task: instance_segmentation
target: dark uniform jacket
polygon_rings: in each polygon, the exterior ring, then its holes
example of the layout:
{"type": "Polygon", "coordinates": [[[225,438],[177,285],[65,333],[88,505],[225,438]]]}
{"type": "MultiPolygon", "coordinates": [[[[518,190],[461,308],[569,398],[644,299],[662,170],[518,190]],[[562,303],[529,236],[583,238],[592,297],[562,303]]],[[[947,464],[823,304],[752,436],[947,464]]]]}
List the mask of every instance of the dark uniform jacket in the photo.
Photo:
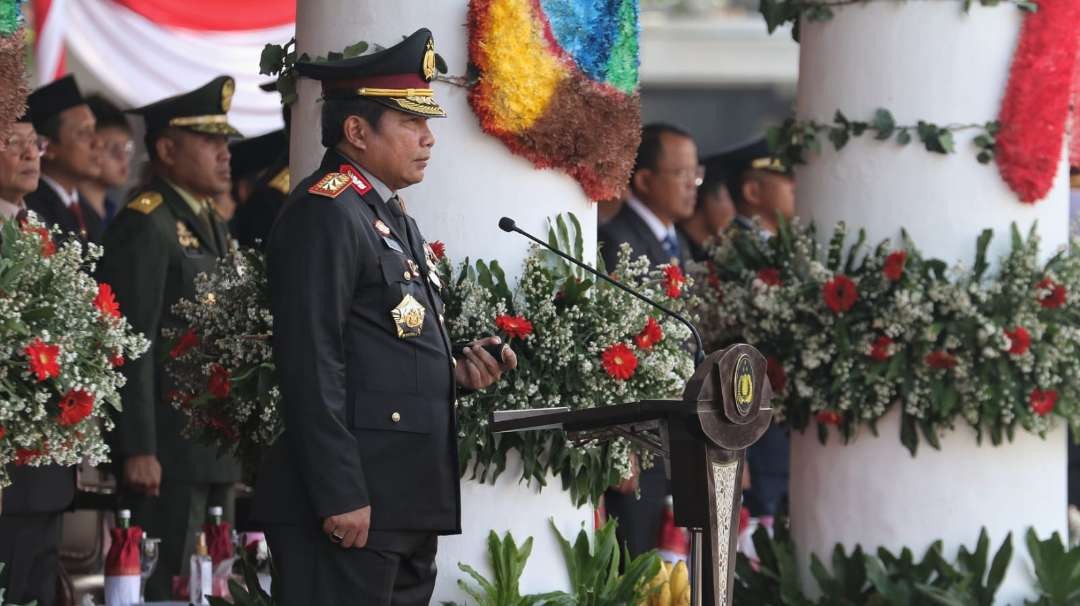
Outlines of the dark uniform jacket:
{"type": "MultiPolygon", "coordinates": [[[[598,240],[601,244],[601,254],[608,271],[612,271],[616,264],[618,253],[622,243],[629,243],[633,251],[632,258],[643,255],[647,256],[653,265],[668,264],[671,260],[670,255],[646,223],[629,204],[624,204],[619,212],[608,222],[598,227],[598,240]]],[[[680,264],[687,259],[689,246],[684,236],[677,232],[682,255],[680,264]]]]}
{"type": "Polygon", "coordinates": [[[257,482],[253,518],[264,523],[305,524],[370,505],[372,530],[420,530],[447,534],[461,532],[452,349],[442,318],[443,306],[436,277],[431,279],[429,256],[417,224],[409,217],[405,233],[388,204],[345,157],[329,149],[320,168],[296,186],[272,232],[267,248],[274,331],[274,353],[281,387],[286,428],[266,458],[257,482]],[[401,339],[392,312],[410,296],[425,309],[420,335],[401,339]],[[345,172],[354,172],[353,186],[345,172]]]}
{"type": "Polygon", "coordinates": [[[230,226],[233,234],[242,248],[264,248],[267,242],[272,227],[290,191],[290,177],[288,165],[288,154],[270,167],[259,181],[248,199],[238,208],[230,226]]]}
{"type": "Polygon", "coordinates": [[[121,310],[137,331],[142,333],[152,342],[148,353],[122,367],[128,383],[120,391],[123,411],[116,416],[116,429],[110,437],[114,462],[136,454],[156,454],[163,468],[163,476],[175,482],[231,482],[239,479],[239,464],[230,457],[218,457],[217,448],[194,443],[181,436],[187,418],[172,406],[166,396],[173,385],[162,367],[172,343],[161,335],[164,328],[185,329],[184,322],[170,310],[180,298],[194,299],[194,278],[201,273],[214,271],[217,259],[227,253],[228,235],[225,226],[215,217],[210,231],[175,189],[161,178],[155,178],[120,211],[109,226],[104,237],[105,254],[100,263],[99,278],[112,286],[121,310]]]}
{"type": "Polygon", "coordinates": [[[34,211],[42,222],[49,226],[59,226],[63,232],[76,234],[83,243],[101,243],[104,230],[104,223],[95,210],[79,195],[79,204],[86,229],[85,238],[80,233],[80,227],[76,217],[73,213],[65,204],[55,189],[42,179],[39,183],[38,189],[25,197],[28,210],[34,211]]]}

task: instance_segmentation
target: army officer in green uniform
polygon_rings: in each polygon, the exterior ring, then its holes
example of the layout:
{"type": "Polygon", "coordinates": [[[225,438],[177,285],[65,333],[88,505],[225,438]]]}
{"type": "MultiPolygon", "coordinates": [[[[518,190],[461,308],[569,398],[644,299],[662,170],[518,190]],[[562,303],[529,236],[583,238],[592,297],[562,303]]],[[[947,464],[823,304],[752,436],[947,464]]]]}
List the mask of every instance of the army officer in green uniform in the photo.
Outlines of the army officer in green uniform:
{"type": "Polygon", "coordinates": [[[299,74],[322,81],[322,143],[328,148],[319,169],[296,185],[273,229],[267,246],[274,342],[286,429],[269,453],[258,479],[252,517],[264,523],[278,574],[274,597],[283,605],[427,606],[434,588],[437,535],[460,532],[459,477],[454,403],[457,388],[482,389],[517,364],[513,352],[505,346],[490,354],[475,342],[455,358],[447,333],[434,256],[418,226],[403,207],[399,191],[422,180],[434,141],[427,119],[444,116],[429,84],[436,71],[432,34],[423,28],[397,45],[369,55],[327,63],[297,63],[299,74]]]}
{"type": "Polygon", "coordinates": [[[170,309],[181,298],[193,298],[195,276],[212,271],[229,246],[227,229],[212,210],[211,196],[230,190],[229,138],[240,135],[226,120],[235,85],[231,77],[221,76],[195,90],[132,111],[144,118],[153,177],[118,214],[104,236],[104,255],[99,270],[102,279],[112,285],[122,311],[135,328],[152,341],[150,352],[123,368],[128,381],[121,394],[123,410],[117,417],[113,440],[113,453],[125,500],[133,511],[133,518],[149,535],[162,538],[160,561],[146,588],[147,599],[162,600],[170,597],[172,576],[182,574],[209,505],[224,505],[228,516],[232,508],[231,486],[241,477],[237,461],[219,456],[215,448],[194,443],[181,436],[186,418],[169,403],[170,380],[162,368],[171,346],[161,333],[165,329],[184,329],[183,323],[170,309]]]}

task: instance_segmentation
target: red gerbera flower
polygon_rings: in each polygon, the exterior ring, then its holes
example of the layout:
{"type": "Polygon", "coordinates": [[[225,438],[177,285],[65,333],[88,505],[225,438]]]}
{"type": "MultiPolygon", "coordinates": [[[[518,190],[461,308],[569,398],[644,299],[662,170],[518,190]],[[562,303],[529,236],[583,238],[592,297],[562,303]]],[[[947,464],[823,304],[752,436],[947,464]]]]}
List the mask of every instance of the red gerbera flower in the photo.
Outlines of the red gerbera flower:
{"type": "Polygon", "coordinates": [[[636,369],[638,361],[632,349],[623,343],[616,343],[602,352],[602,364],[606,372],[614,379],[620,381],[627,380],[632,377],[636,369]]]}
{"type": "Polygon", "coordinates": [[[1010,347],[1008,352],[1013,355],[1022,355],[1029,350],[1031,342],[1031,337],[1029,332],[1023,327],[1017,326],[1013,331],[1006,330],[1005,335],[1010,339],[1010,347]]]}
{"type": "Polygon", "coordinates": [[[769,286],[781,286],[782,282],[780,273],[778,269],[771,267],[761,269],[757,273],[757,277],[760,281],[769,286]]]}
{"type": "Polygon", "coordinates": [[[1031,391],[1029,397],[1029,401],[1032,412],[1038,416],[1044,416],[1052,412],[1055,407],[1058,396],[1056,390],[1043,390],[1036,388],[1031,391]]]}
{"type": "Polygon", "coordinates": [[[824,425],[831,425],[836,426],[840,424],[842,420],[842,416],[838,412],[830,410],[823,410],[816,413],[815,418],[818,423],[824,425]]]}
{"type": "Polygon", "coordinates": [[[925,364],[936,369],[950,369],[956,366],[957,360],[954,356],[945,351],[939,351],[930,352],[924,359],[925,364]]]}
{"type": "Polygon", "coordinates": [[[17,448],[16,451],[15,466],[26,466],[46,453],[40,449],[17,448]]]}
{"type": "Polygon", "coordinates": [[[6,433],[6,428],[2,426],[0,426],[0,440],[1,440],[5,437],[6,433]]]}
{"type": "Polygon", "coordinates": [[[115,368],[121,368],[125,363],[125,359],[123,355],[118,353],[112,357],[110,361],[112,366],[115,368]]]}
{"type": "Polygon", "coordinates": [[[663,282],[666,294],[670,298],[678,298],[681,294],[683,285],[685,284],[686,279],[681,269],[676,265],[666,265],[663,270],[665,276],[663,282]]]}
{"type": "Polygon", "coordinates": [[[105,316],[110,317],[117,318],[121,316],[120,310],[113,291],[108,283],[99,283],[98,288],[98,293],[94,300],[95,307],[105,316]]]}
{"type": "Polygon", "coordinates": [[[892,253],[887,256],[883,267],[883,273],[887,279],[893,282],[899,281],[903,274],[905,267],[907,254],[906,251],[900,250],[892,253]]]}
{"type": "Polygon", "coordinates": [[[208,381],[208,390],[215,398],[222,399],[228,398],[231,390],[230,379],[231,379],[230,372],[225,368],[217,364],[213,364],[211,371],[211,375],[208,381]]]}
{"type": "Polygon", "coordinates": [[[54,378],[60,376],[60,367],[57,360],[60,350],[60,346],[44,343],[39,337],[24,349],[24,353],[28,358],[31,371],[36,374],[38,382],[42,382],[49,378],[54,378]]]}
{"type": "Polygon", "coordinates": [[[894,343],[894,340],[886,336],[880,336],[873,342],[869,356],[874,360],[880,362],[885,361],[893,356],[891,347],[894,343]]]}
{"type": "Polygon", "coordinates": [[[769,356],[766,361],[767,363],[766,374],[774,393],[778,393],[784,390],[786,386],[786,372],[780,360],[774,357],[769,356]]]}
{"type": "Polygon", "coordinates": [[[444,243],[440,241],[435,241],[428,243],[437,260],[441,260],[445,258],[446,252],[444,243]]]}
{"type": "Polygon", "coordinates": [[[658,343],[664,338],[662,327],[654,318],[650,316],[644,328],[638,335],[634,337],[635,343],[640,350],[647,350],[657,343],[658,343]]]}
{"type": "Polygon", "coordinates": [[[70,426],[78,423],[90,415],[93,409],[94,398],[85,391],[76,389],[70,391],[64,396],[59,405],[61,411],[56,421],[62,426],[70,426]]]}
{"type": "Polygon", "coordinates": [[[524,338],[533,333],[533,326],[531,322],[523,316],[512,316],[503,314],[497,317],[496,322],[497,327],[510,339],[517,338],[524,338]]]}
{"type": "Polygon", "coordinates": [[[188,329],[179,339],[170,351],[170,357],[176,359],[199,344],[199,339],[197,333],[192,329],[188,329]]]}
{"type": "Polygon", "coordinates": [[[1048,277],[1040,281],[1036,287],[1039,291],[1047,291],[1039,296],[1038,301],[1043,308],[1052,309],[1058,308],[1065,304],[1067,297],[1067,293],[1064,286],[1053,281],[1048,277]]]}
{"type": "Polygon", "coordinates": [[[56,246],[48,229],[44,227],[36,227],[24,226],[23,229],[25,233],[36,233],[40,240],[41,253],[43,257],[49,257],[56,253],[56,246]]]}
{"type": "Polygon", "coordinates": [[[854,283],[851,279],[843,275],[838,275],[823,286],[823,297],[827,306],[835,313],[844,313],[850,310],[854,305],[858,297],[858,292],[854,283]]]}

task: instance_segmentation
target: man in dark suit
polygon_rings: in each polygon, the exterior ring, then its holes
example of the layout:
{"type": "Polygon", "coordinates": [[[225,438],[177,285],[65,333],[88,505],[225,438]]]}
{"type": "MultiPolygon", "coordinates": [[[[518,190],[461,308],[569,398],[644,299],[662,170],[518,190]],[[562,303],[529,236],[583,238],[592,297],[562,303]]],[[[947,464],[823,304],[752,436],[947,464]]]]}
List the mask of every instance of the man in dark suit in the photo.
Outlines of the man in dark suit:
{"type": "MultiPolygon", "coordinates": [[[[789,170],[773,157],[764,139],[758,139],[727,152],[732,173],[727,183],[737,214],[731,228],[756,233],[763,241],[772,238],[777,232],[780,219],[791,220],[795,214],[795,195],[794,180],[789,170]]],[[[752,516],[766,519],[785,514],[787,505],[790,461],[790,440],[787,425],[777,422],[747,452],[747,462],[750,478],[750,488],[744,492],[744,501],[752,516]]]]}
{"type": "Polygon", "coordinates": [[[437,535],[460,533],[460,497],[455,406],[457,389],[482,389],[517,364],[513,351],[503,345],[497,359],[477,345],[499,343],[493,336],[474,343],[455,359],[446,328],[434,255],[396,192],[421,181],[435,141],[426,120],[445,116],[429,86],[436,70],[431,32],[423,28],[393,47],[360,57],[325,63],[297,63],[299,74],[323,82],[322,143],[328,148],[320,168],[297,184],[272,232],[267,246],[275,356],[281,386],[286,430],[270,451],[258,479],[253,514],[265,527],[279,575],[280,603],[290,606],[308,604],[363,604],[367,606],[427,606],[434,588],[437,535]]]}
{"type": "Polygon", "coordinates": [[[727,154],[716,154],[708,158],[703,162],[705,169],[703,181],[697,192],[697,201],[693,215],[678,225],[679,233],[686,239],[689,249],[689,258],[695,261],[702,262],[708,259],[707,243],[720,235],[729,227],[735,216],[736,212],[726,184],[730,171],[730,160],[727,154]]]}
{"type": "Polygon", "coordinates": [[[29,110],[35,129],[48,140],[48,146],[42,160],[42,176],[38,189],[26,198],[27,206],[46,224],[59,227],[66,234],[71,234],[82,242],[100,243],[103,230],[103,220],[80,195],[77,188],[84,180],[97,178],[101,171],[99,156],[102,152],[100,140],[95,129],[96,123],[94,115],[82,96],[73,77],[66,76],[34,91],[28,98],[29,110]]]}
{"type": "MultiPolygon", "coordinates": [[[[631,177],[629,198],[615,217],[598,228],[598,239],[605,264],[609,271],[614,269],[620,246],[625,243],[629,244],[635,256],[645,255],[654,266],[674,263],[681,266],[690,253],[689,245],[676,228],[676,223],[689,218],[693,213],[696,202],[696,191],[701,182],[703,170],[699,165],[696,145],[690,135],[674,126],[663,124],[650,124],[643,128],[641,142],[631,177]]],[[[668,488],[668,484],[663,461],[655,458],[651,467],[606,492],[604,502],[608,514],[619,520],[618,533],[620,542],[627,546],[633,557],[656,547],[668,488]]]]}
{"type": "MultiPolygon", "coordinates": [[[[234,196],[239,206],[230,224],[230,229],[241,247],[265,247],[271,229],[291,190],[291,180],[289,168],[289,136],[291,121],[291,109],[283,100],[282,115],[285,128],[242,141],[232,146],[233,162],[234,196]]],[[[260,85],[260,89],[266,92],[277,92],[277,80],[260,85]]]]}
{"type": "MultiPolygon", "coordinates": [[[[36,600],[39,606],[54,605],[58,568],[58,548],[61,532],[62,514],[70,505],[74,496],[75,476],[72,468],[55,466],[33,467],[11,465],[8,470],[13,483],[3,490],[0,511],[0,562],[7,563],[0,582],[8,590],[3,602],[21,604],[36,600]]],[[[37,188],[42,142],[26,117],[15,124],[9,138],[0,149],[0,223],[18,219],[25,212],[24,197],[37,188]]]]}
{"type": "Polygon", "coordinates": [[[128,382],[121,391],[123,411],[116,416],[116,429],[110,439],[124,500],[133,513],[133,520],[149,534],[162,539],[159,563],[145,590],[150,600],[170,600],[172,576],[182,573],[194,548],[194,533],[201,527],[209,506],[224,506],[227,517],[231,517],[234,483],[240,479],[239,465],[232,457],[220,456],[216,447],[195,443],[181,436],[187,417],[171,405],[167,395],[173,387],[162,366],[172,347],[162,330],[187,328],[171,309],[180,298],[194,299],[196,275],[215,271],[217,260],[228,253],[229,233],[212,208],[212,196],[228,190],[230,184],[228,138],[240,135],[226,120],[235,85],[232,77],[220,76],[196,90],[131,111],[142,116],[146,126],[146,146],[150,153],[153,177],[116,216],[106,231],[100,277],[112,285],[121,309],[134,328],[151,339],[151,348],[143,357],[122,367],[128,382]]]}

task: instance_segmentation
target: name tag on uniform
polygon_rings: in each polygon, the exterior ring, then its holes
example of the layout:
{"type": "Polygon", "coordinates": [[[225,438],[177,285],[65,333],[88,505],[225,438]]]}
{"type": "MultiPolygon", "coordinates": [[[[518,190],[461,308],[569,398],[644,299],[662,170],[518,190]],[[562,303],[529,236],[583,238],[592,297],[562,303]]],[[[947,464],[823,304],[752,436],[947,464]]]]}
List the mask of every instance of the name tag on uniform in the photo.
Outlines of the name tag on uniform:
{"type": "Polygon", "coordinates": [[[385,244],[391,249],[399,253],[405,254],[401,245],[396,240],[391,237],[387,236],[383,236],[382,238],[385,244]]]}

